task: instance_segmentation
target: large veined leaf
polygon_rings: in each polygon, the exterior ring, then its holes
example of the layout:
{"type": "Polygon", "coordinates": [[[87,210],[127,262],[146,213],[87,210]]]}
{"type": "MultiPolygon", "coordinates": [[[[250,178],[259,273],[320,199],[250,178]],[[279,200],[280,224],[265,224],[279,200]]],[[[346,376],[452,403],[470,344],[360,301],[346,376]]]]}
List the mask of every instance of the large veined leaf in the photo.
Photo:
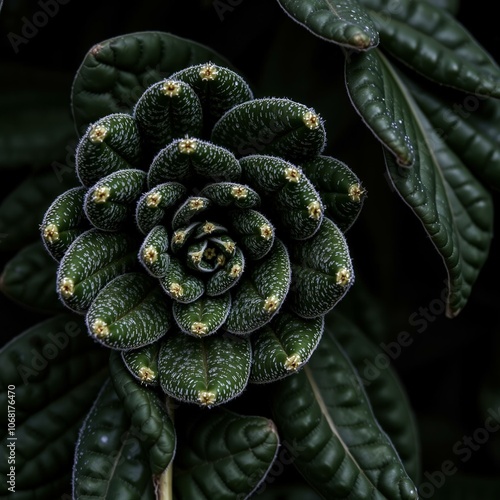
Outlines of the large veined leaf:
{"type": "Polygon", "coordinates": [[[477,95],[455,96],[454,100],[441,98],[407,82],[414,98],[435,128],[441,131],[441,136],[447,144],[463,161],[471,171],[483,181],[496,190],[500,190],[500,146],[496,127],[492,127],[491,123],[500,123],[500,101],[477,95]]]}
{"type": "Polygon", "coordinates": [[[56,282],[57,264],[47,252],[42,242],[38,241],[27,246],[20,251],[6,264],[0,277],[0,290],[11,299],[28,307],[41,312],[61,312],[67,310],[59,299],[56,290],[56,282]]]}
{"type": "Polygon", "coordinates": [[[279,448],[279,437],[273,422],[263,417],[239,415],[223,409],[213,409],[209,411],[197,411],[186,417],[180,414],[176,421],[179,434],[179,444],[174,463],[173,491],[178,499],[232,500],[236,498],[242,500],[247,498],[257,489],[272,465],[279,448]]]}
{"type": "Polygon", "coordinates": [[[459,8],[460,4],[460,0],[425,0],[427,1],[433,5],[440,8],[444,9],[455,15],[458,13],[459,8]]]}
{"type": "Polygon", "coordinates": [[[269,488],[265,483],[260,486],[256,492],[258,496],[259,500],[321,500],[321,497],[311,488],[301,484],[292,484],[284,486],[277,486],[271,485],[269,488]]]}
{"type": "Polygon", "coordinates": [[[79,132],[83,133],[89,124],[111,113],[123,112],[127,113],[131,112],[137,100],[149,86],[192,64],[209,62],[226,65],[226,61],[212,50],[198,43],[167,33],[150,31],[127,34],[103,41],[93,47],[88,53],[82,63],[75,78],[72,91],[72,103],[74,119],[79,132]]]}
{"type": "Polygon", "coordinates": [[[379,41],[379,36],[372,20],[357,0],[309,0],[305,1],[299,0],[277,0],[283,9],[297,22],[319,37],[356,50],[367,50],[377,45],[379,41]]]}
{"type": "Polygon", "coordinates": [[[31,174],[15,188],[4,198],[0,206],[0,232],[3,236],[0,240],[0,250],[10,250],[21,247],[39,238],[39,226],[46,211],[56,197],[77,184],[76,176],[72,173],[58,177],[55,171],[51,169],[31,174]]]}
{"type": "Polygon", "coordinates": [[[176,444],[176,438],[173,423],[164,404],[160,399],[157,393],[139,384],[133,377],[126,367],[119,352],[113,351],[110,356],[110,375],[116,392],[122,401],[133,426],[137,428],[142,434],[141,444],[148,453],[151,470],[153,474],[160,475],[166,470],[174,455],[176,444]]]}
{"type": "Polygon", "coordinates": [[[397,342],[387,343],[385,352],[376,347],[363,333],[357,326],[346,317],[335,311],[326,317],[325,328],[338,342],[344,350],[355,367],[362,381],[374,413],[383,430],[388,434],[404,464],[405,469],[416,484],[419,480],[420,474],[420,442],[415,419],[408,398],[396,373],[390,366],[390,359],[399,355],[405,347],[397,342]]]}
{"type": "MultiPolygon", "coordinates": [[[[15,493],[11,496],[21,500],[53,500],[69,490],[74,446],[82,421],[106,376],[108,352],[100,348],[87,337],[83,321],[78,316],[66,314],[56,316],[37,324],[19,335],[0,350],[0,363],[2,367],[0,378],[0,393],[5,405],[1,418],[2,426],[1,436],[0,469],[4,479],[10,470],[11,464],[15,469],[15,493]],[[8,457],[15,458],[15,463],[8,463],[8,457]]],[[[8,484],[5,480],[0,483],[0,497],[9,496],[8,484]]]]}
{"type": "Polygon", "coordinates": [[[412,0],[399,0],[396,4],[390,0],[360,0],[362,5],[367,8],[380,34],[382,47],[415,70],[429,78],[442,84],[460,89],[466,92],[488,96],[500,97],[500,69],[495,61],[456,19],[448,12],[426,1],[412,0]]]}
{"type": "Polygon", "coordinates": [[[346,355],[330,332],[325,332],[323,338],[308,364],[301,372],[276,383],[272,403],[274,417],[282,438],[293,445],[295,456],[294,464],[310,484],[324,497],[332,500],[350,497],[360,499],[385,498],[391,500],[413,500],[418,497],[416,488],[405,471],[395,448],[376,420],[357,373],[346,355]]]}
{"type": "Polygon", "coordinates": [[[146,455],[140,444],[142,436],[139,429],[132,425],[109,378],[103,386],[87,416],[82,427],[76,448],[72,482],[73,486],[73,497],[82,500],[90,500],[95,498],[129,500],[151,500],[155,498],[152,475],[146,455]]]}
{"type": "MultiPolygon", "coordinates": [[[[408,89],[385,58],[379,53],[373,51],[351,57],[347,67],[347,81],[349,92],[358,112],[368,121],[372,117],[367,112],[371,98],[363,94],[370,91],[359,83],[367,77],[373,78],[374,83],[380,90],[380,74],[384,75],[383,88],[387,89],[386,101],[405,124],[405,129],[414,148],[415,160],[413,167],[404,169],[399,166],[392,155],[386,154],[386,161],[391,180],[395,188],[422,223],[445,264],[448,274],[449,291],[447,313],[450,318],[457,315],[466,303],[474,283],[488,255],[492,232],[492,205],[491,196],[471,174],[459,159],[437,135],[410,95],[408,89]]],[[[380,95],[378,89],[372,99],[377,100],[380,95]]]]}

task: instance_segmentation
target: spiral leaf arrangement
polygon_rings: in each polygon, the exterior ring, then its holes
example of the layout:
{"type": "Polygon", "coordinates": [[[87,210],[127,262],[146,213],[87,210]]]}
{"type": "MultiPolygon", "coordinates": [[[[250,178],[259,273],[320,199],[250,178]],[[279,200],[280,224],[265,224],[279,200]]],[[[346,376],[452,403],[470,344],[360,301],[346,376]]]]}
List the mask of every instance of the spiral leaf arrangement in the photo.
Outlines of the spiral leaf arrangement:
{"type": "Polygon", "coordinates": [[[288,99],[268,98],[256,99],[242,77],[227,68],[208,63],[187,68],[149,87],[139,99],[132,114],[112,113],[89,126],[76,151],[76,171],[82,185],[60,195],[47,210],[40,230],[47,250],[58,262],[57,289],[61,300],[69,309],[85,315],[90,335],[107,347],[121,351],[121,359],[130,372],[145,385],[160,386],[164,393],[178,400],[206,406],[216,406],[240,395],[248,383],[269,383],[295,373],[309,360],[323,333],[324,317],[347,292],[355,277],[344,234],[357,217],[365,194],[358,179],[344,163],[322,154],[326,143],[324,123],[314,110],[288,99]]]}

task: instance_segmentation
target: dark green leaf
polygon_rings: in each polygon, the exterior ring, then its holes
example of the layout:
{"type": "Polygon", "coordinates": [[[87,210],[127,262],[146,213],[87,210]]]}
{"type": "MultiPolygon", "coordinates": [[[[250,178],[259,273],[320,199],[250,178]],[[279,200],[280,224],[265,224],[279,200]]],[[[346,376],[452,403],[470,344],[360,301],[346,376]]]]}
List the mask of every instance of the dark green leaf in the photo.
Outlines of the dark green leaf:
{"type": "Polygon", "coordinates": [[[22,500],[50,500],[57,498],[67,490],[70,484],[71,472],[75,444],[82,421],[106,376],[108,352],[98,347],[88,336],[82,319],[74,315],[65,314],[56,316],[37,324],[14,339],[0,351],[0,363],[2,367],[0,379],[1,398],[5,405],[1,418],[2,426],[1,436],[0,467],[1,474],[5,478],[10,466],[7,459],[11,449],[15,452],[15,495],[7,490],[8,484],[5,479],[0,484],[0,495],[5,498],[10,497],[22,500]],[[15,427],[8,426],[9,416],[7,403],[10,399],[15,410],[15,427]],[[7,433],[9,428],[14,434],[7,433]]]}
{"type": "Polygon", "coordinates": [[[89,308],[86,318],[89,331],[100,342],[109,347],[122,350],[135,349],[154,342],[166,334],[170,327],[170,305],[157,281],[143,273],[131,272],[120,275],[107,284],[96,296],[89,308]]]}
{"type": "MultiPolygon", "coordinates": [[[[402,169],[390,155],[385,155],[391,180],[397,191],[423,224],[434,245],[443,259],[448,272],[449,292],[447,315],[451,317],[459,313],[466,303],[474,283],[488,255],[492,232],[492,201],[490,195],[465,167],[457,156],[441,140],[411,97],[406,86],[390,67],[390,63],[379,53],[372,51],[352,58],[348,67],[348,81],[352,75],[370,73],[377,82],[377,74],[384,74],[386,88],[391,90],[386,100],[395,109],[405,125],[405,130],[414,146],[415,162],[412,168],[402,169]]],[[[366,117],[366,104],[357,100],[357,92],[350,92],[359,113],[366,117]]],[[[356,82],[351,80],[350,87],[356,88],[356,82]]]]}
{"type": "Polygon", "coordinates": [[[273,422],[263,417],[238,415],[223,409],[212,409],[208,411],[198,411],[190,417],[179,419],[177,426],[179,434],[179,444],[174,463],[174,474],[173,483],[175,496],[180,499],[229,500],[248,498],[265,477],[273,462],[279,448],[279,437],[273,422]]]}
{"type": "Polygon", "coordinates": [[[150,385],[158,385],[158,357],[160,345],[159,341],[145,346],[134,350],[121,351],[123,361],[133,376],[143,384],[150,385]]]}
{"type": "Polygon", "coordinates": [[[368,14],[361,6],[357,0],[309,0],[305,1],[297,0],[278,0],[278,2],[293,19],[321,38],[357,50],[367,50],[377,45],[379,41],[379,35],[372,20],[368,14]]]}
{"type": "Polygon", "coordinates": [[[56,289],[57,264],[47,252],[42,242],[38,241],[27,246],[17,253],[11,260],[7,262],[0,278],[0,290],[11,299],[29,308],[46,313],[62,312],[66,309],[59,299],[56,289]]]}
{"type": "Polygon", "coordinates": [[[466,92],[488,96],[500,97],[500,69],[493,58],[450,13],[426,1],[412,0],[399,0],[396,4],[390,0],[359,0],[367,8],[379,31],[383,47],[410,67],[438,83],[460,89],[466,92]]]}
{"type": "Polygon", "coordinates": [[[142,500],[155,498],[152,475],[148,462],[147,455],[141,447],[141,431],[131,423],[109,379],[103,386],[82,427],[76,448],[73,472],[73,497],[79,500],[90,500],[98,498],[128,500],[142,500]]]}
{"type": "Polygon", "coordinates": [[[344,498],[349,497],[359,499],[385,498],[393,500],[414,500],[418,497],[416,488],[406,473],[394,447],[375,419],[369,401],[353,366],[330,332],[325,332],[322,340],[306,367],[297,374],[276,383],[272,401],[274,415],[280,434],[287,442],[292,443],[296,455],[294,464],[310,484],[325,498],[344,498]]]}
{"type": "Polygon", "coordinates": [[[224,403],[236,397],[243,391],[247,384],[250,372],[251,356],[251,349],[249,340],[219,334],[199,339],[181,332],[172,332],[163,339],[159,357],[160,384],[165,393],[178,400],[210,407],[224,403]]]}
{"type": "Polygon", "coordinates": [[[176,444],[176,438],[173,423],[164,404],[156,393],[150,389],[142,386],[134,379],[125,366],[119,352],[113,351],[110,356],[110,376],[117,394],[121,400],[134,428],[138,429],[142,446],[149,455],[149,461],[152,473],[159,476],[166,470],[174,455],[176,444]]]}
{"type": "Polygon", "coordinates": [[[121,112],[130,113],[137,100],[148,87],[173,73],[193,64],[211,61],[216,64],[226,65],[226,61],[212,50],[195,42],[167,33],[150,31],[127,34],[106,40],[94,46],[85,57],[77,73],[72,90],[73,113],[78,130],[82,133],[89,124],[111,113],[121,112]]]}
{"type": "MultiPolygon", "coordinates": [[[[415,418],[407,395],[397,374],[390,366],[389,355],[378,348],[366,337],[359,328],[346,317],[335,311],[327,316],[325,328],[338,342],[344,350],[356,369],[363,384],[376,418],[383,429],[390,437],[404,465],[407,472],[417,485],[420,480],[420,442],[415,418]]],[[[390,342],[386,347],[397,357],[403,348],[398,342],[390,342]]]]}
{"type": "Polygon", "coordinates": [[[57,196],[78,184],[76,177],[72,174],[59,177],[53,170],[38,172],[27,177],[4,198],[0,206],[0,232],[2,236],[0,243],[0,250],[10,250],[19,248],[38,239],[40,235],[39,227],[46,211],[57,196]]]}

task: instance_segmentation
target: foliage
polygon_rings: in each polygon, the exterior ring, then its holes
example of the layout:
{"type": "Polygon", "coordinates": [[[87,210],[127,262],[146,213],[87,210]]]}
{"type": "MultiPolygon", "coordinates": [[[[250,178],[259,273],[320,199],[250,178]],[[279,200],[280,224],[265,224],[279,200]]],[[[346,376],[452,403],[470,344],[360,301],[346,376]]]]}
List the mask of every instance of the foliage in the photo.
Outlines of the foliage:
{"type": "Polygon", "coordinates": [[[466,0],[284,0],[269,2],[196,1],[184,6],[150,1],[117,14],[113,1],[85,7],[48,2],[34,10],[25,1],[3,6],[1,17],[11,58],[1,66],[5,73],[0,166],[7,179],[0,209],[0,248],[4,262],[0,285],[5,328],[0,390],[8,404],[2,432],[2,474],[15,470],[0,493],[21,499],[88,498],[270,498],[496,498],[499,485],[493,474],[498,464],[497,341],[489,318],[496,318],[495,230],[499,173],[500,70],[483,31],[475,25],[466,0]],[[73,28],[63,35],[75,43],[61,44],[58,23],[73,28]],[[46,46],[52,44],[60,58],[48,60],[46,46]],[[48,64],[37,68],[42,53],[48,64]]]}

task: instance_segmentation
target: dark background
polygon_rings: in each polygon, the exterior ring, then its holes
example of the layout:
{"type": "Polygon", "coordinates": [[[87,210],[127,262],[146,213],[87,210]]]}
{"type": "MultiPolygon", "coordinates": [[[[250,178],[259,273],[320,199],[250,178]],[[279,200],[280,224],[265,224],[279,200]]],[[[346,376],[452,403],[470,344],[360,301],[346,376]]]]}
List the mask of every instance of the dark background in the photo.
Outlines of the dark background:
{"type": "MultiPolygon", "coordinates": [[[[361,122],[349,103],[342,80],[344,55],[337,46],[314,38],[285,15],[275,1],[243,0],[220,19],[210,1],[148,1],[127,5],[122,1],[69,0],[44,27],[15,53],[6,37],[8,33],[21,34],[24,16],[29,19],[40,9],[35,2],[6,0],[0,15],[1,37],[0,103],[4,103],[15,96],[13,89],[35,89],[53,85],[67,102],[69,114],[71,84],[73,77],[88,49],[98,41],[129,32],[151,30],[165,31],[200,42],[215,49],[245,74],[257,95],[287,96],[312,106],[326,118],[329,141],[327,153],[346,162],[362,180],[368,194],[361,216],[347,235],[358,280],[369,298],[369,304],[379,304],[382,322],[366,327],[376,342],[390,342],[402,331],[409,331],[414,341],[395,361],[395,366],[402,379],[417,417],[422,436],[424,470],[436,470],[446,458],[458,461],[452,450],[453,444],[483,424],[485,402],[500,408],[498,355],[499,351],[499,269],[496,262],[500,246],[495,233],[489,259],[479,277],[468,304],[456,319],[450,320],[441,313],[436,314],[421,333],[409,320],[410,316],[439,298],[444,287],[445,269],[421,226],[387,182],[381,148],[361,122]]],[[[462,1],[458,17],[482,45],[500,62],[500,34],[490,1],[462,1]]],[[[25,309],[0,295],[0,311],[2,343],[45,316],[25,309]]],[[[500,445],[495,437],[460,468],[466,474],[494,475],[500,463],[500,445]]],[[[2,198],[27,175],[28,168],[2,170],[0,193],[2,198]]],[[[346,311],[359,306],[355,295],[340,306],[346,311]]],[[[16,252],[7,251],[0,254],[3,266],[16,252]]],[[[0,108],[0,126],[7,127],[0,108]]],[[[493,194],[496,206],[500,206],[497,192],[493,194]]],[[[19,110],[27,104],[19,100],[19,110]]]]}

